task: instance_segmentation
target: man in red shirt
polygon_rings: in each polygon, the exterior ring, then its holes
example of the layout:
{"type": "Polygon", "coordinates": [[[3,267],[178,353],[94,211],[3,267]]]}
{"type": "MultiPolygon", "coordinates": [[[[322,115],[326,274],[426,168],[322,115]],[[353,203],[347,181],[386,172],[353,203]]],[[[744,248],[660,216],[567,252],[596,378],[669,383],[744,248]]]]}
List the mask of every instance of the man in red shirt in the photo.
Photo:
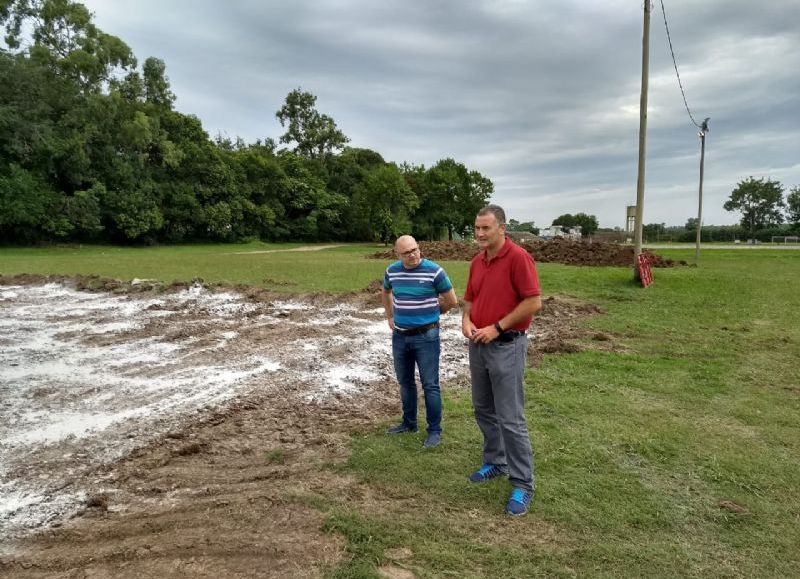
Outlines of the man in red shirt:
{"type": "Polygon", "coordinates": [[[512,492],[506,506],[506,512],[511,515],[521,515],[527,512],[534,492],[533,454],[524,413],[524,373],[528,342],[526,333],[534,315],[541,307],[540,289],[534,260],[526,251],[506,238],[505,212],[498,205],[488,205],[479,211],[475,221],[475,237],[482,251],[471,261],[462,317],[462,333],[470,340],[469,351],[473,406],[477,423],[484,436],[483,466],[468,477],[471,482],[483,482],[499,476],[508,476],[512,486],[512,492]]]}

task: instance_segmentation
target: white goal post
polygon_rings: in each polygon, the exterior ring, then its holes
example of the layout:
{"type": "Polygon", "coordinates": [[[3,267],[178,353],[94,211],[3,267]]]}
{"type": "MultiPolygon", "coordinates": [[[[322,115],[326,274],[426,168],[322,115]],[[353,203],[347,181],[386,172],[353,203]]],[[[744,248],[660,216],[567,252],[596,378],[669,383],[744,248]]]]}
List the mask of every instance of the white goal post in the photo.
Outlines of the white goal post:
{"type": "Polygon", "coordinates": [[[771,236],[771,243],[800,243],[800,236],[771,236]]]}

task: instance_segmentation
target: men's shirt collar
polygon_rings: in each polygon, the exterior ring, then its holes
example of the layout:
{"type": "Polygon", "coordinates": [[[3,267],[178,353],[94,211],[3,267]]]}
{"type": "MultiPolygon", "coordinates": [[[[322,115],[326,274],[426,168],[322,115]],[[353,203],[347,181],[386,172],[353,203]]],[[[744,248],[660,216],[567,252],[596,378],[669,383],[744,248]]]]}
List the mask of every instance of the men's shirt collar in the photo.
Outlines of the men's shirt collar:
{"type": "Polygon", "coordinates": [[[403,270],[408,271],[414,271],[423,265],[423,264],[426,260],[426,258],[422,258],[419,263],[418,265],[413,268],[407,268],[400,259],[400,263],[403,270]]]}
{"type": "MultiPolygon", "coordinates": [[[[511,242],[508,237],[504,237],[504,242],[497,254],[492,259],[492,261],[496,260],[506,255],[510,251],[511,247],[511,242]]],[[[488,251],[484,249],[483,254],[483,260],[485,264],[491,263],[488,259],[488,251]]]]}

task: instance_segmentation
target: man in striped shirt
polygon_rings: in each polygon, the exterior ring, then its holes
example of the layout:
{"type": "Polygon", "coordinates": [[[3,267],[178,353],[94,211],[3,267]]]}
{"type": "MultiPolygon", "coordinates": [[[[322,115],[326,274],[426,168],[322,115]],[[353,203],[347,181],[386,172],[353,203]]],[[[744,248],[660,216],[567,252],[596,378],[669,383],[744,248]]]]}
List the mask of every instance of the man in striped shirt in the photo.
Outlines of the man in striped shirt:
{"type": "Polygon", "coordinates": [[[416,240],[408,234],[398,238],[395,244],[395,252],[399,259],[385,270],[382,301],[389,326],[393,333],[392,341],[394,366],[400,389],[403,413],[402,422],[386,431],[391,434],[417,431],[417,387],[415,379],[415,365],[418,370],[424,394],[428,427],[424,448],[432,448],[440,444],[442,407],[439,380],[439,361],[440,353],[439,316],[457,305],[457,299],[452,284],[444,270],[434,262],[422,258],[416,240]]]}

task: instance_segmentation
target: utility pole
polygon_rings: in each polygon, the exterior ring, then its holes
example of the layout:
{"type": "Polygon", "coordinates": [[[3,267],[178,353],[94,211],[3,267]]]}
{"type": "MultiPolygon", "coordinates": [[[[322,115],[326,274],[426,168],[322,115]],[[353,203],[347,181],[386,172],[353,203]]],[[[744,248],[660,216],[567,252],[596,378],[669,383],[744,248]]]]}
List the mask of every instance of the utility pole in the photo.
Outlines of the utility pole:
{"type": "Polygon", "coordinates": [[[642,49],[642,71],[640,105],[639,151],[638,162],[637,194],[635,228],[634,269],[634,280],[640,281],[638,261],[641,252],[643,225],[643,210],[645,179],[645,168],[646,146],[648,90],[649,64],[649,39],[651,6],[649,0],[644,0],[644,7],[642,49]]]}
{"type": "Polygon", "coordinates": [[[699,136],[701,144],[700,169],[699,180],[699,198],[697,223],[696,232],[696,241],[695,264],[699,265],[701,237],[702,219],[702,203],[703,189],[704,167],[705,135],[709,131],[708,124],[710,118],[706,117],[700,128],[699,136]]]}

